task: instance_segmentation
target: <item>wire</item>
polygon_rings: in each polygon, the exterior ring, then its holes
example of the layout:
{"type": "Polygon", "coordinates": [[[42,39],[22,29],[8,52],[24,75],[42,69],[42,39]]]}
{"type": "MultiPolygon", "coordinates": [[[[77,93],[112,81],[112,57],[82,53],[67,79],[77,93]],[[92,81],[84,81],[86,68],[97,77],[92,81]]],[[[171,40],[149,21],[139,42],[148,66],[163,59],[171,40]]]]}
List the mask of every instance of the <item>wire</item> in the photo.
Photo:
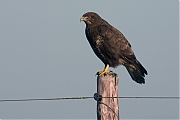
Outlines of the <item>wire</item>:
{"type": "MultiPolygon", "coordinates": [[[[95,97],[63,97],[61,98],[45,98],[31,99],[10,99],[0,100],[0,102],[9,102],[24,101],[43,101],[58,100],[73,100],[77,99],[75,100],[82,99],[91,99],[95,97]]],[[[104,98],[114,98],[129,99],[180,99],[180,97],[151,97],[153,96],[147,97],[128,97],[124,96],[126,97],[101,97],[104,98]]]]}
{"type": "Polygon", "coordinates": [[[113,109],[106,104],[100,101],[99,102],[99,103],[104,105],[110,109],[114,114],[116,116],[117,116],[118,119],[119,117],[113,109]]]}
{"type": "Polygon", "coordinates": [[[142,98],[149,99],[180,99],[180,97],[168,97],[162,96],[158,97],[157,95],[157,97],[151,96],[142,96],[134,97],[136,96],[132,97],[130,96],[128,97],[101,97],[104,98],[124,98],[129,99],[133,98],[142,99],[142,98]]]}
{"type": "Polygon", "coordinates": [[[14,99],[4,100],[0,100],[0,102],[5,102],[18,101],[43,101],[46,100],[44,101],[53,100],[63,100],[76,99],[85,99],[94,98],[92,97],[65,97],[67,98],[63,97],[65,98],[47,98],[33,99],[14,99]]]}

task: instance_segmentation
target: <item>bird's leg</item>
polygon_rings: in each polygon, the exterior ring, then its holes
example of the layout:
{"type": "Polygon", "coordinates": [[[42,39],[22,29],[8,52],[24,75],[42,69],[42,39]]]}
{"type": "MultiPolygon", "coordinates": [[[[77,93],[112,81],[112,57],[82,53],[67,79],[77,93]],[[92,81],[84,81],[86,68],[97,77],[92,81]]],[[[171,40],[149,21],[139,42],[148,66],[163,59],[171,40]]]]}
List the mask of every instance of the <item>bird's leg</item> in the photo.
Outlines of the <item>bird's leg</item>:
{"type": "Polygon", "coordinates": [[[97,72],[97,75],[101,76],[105,74],[109,74],[111,72],[107,69],[109,68],[109,64],[106,64],[103,71],[101,71],[97,72]]]}

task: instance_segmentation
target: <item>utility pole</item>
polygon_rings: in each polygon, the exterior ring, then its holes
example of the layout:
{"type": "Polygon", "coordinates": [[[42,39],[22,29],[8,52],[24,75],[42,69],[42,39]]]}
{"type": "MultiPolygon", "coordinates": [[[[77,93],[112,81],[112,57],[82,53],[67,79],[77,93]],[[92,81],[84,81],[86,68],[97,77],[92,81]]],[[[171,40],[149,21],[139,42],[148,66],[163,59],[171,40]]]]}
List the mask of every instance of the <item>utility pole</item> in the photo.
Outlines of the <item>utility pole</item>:
{"type": "Polygon", "coordinates": [[[95,93],[96,99],[97,97],[100,99],[97,99],[97,119],[100,120],[119,120],[119,111],[118,98],[112,98],[114,97],[118,97],[118,82],[119,80],[116,73],[111,73],[106,75],[100,76],[97,77],[97,93],[95,93]],[[102,98],[104,97],[111,97],[109,98],[102,98]]]}

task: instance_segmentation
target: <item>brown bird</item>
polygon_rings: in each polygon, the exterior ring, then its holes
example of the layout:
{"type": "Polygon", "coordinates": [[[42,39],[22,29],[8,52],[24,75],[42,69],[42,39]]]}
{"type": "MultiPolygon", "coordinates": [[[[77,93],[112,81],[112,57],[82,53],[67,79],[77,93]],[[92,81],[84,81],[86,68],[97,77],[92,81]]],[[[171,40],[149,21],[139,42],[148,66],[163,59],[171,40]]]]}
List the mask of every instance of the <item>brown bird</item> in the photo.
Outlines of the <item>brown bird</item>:
{"type": "Polygon", "coordinates": [[[135,54],[134,53],[131,48],[131,46],[127,39],[125,37],[119,30],[112,26],[106,21],[100,17],[97,13],[91,12],[87,12],[81,17],[80,21],[84,21],[86,25],[85,31],[86,37],[92,48],[94,52],[97,56],[105,65],[105,67],[103,71],[99,71],[97,74],[101,76],[105,74],[109,74],[111,72],[107,69],[110,67],[116,68],[118,65],[122,65],[126,68],[130,75],[133,80],[140,84],[145,83],[145,73],[147,76],[147,72],[146,70],[136,58],[135,54]]]}

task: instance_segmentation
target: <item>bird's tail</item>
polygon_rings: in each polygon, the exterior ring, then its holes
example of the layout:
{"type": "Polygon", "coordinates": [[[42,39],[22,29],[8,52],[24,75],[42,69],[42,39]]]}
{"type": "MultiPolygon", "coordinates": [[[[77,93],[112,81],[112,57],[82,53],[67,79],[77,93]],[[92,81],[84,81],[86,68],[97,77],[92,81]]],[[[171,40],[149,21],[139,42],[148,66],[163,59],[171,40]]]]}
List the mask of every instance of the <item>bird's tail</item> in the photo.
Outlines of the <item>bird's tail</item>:
{"type": "Polygon", "coordinates": [[[135,64],[130,64],[125,66],[130,75],[132,79],[138,83],[143,84],[141,83],[145,84],[145,78],[144,80],[145,74],[147,75],[148,74],[146,70],[137,59],[134,63],[135,64]]]}

